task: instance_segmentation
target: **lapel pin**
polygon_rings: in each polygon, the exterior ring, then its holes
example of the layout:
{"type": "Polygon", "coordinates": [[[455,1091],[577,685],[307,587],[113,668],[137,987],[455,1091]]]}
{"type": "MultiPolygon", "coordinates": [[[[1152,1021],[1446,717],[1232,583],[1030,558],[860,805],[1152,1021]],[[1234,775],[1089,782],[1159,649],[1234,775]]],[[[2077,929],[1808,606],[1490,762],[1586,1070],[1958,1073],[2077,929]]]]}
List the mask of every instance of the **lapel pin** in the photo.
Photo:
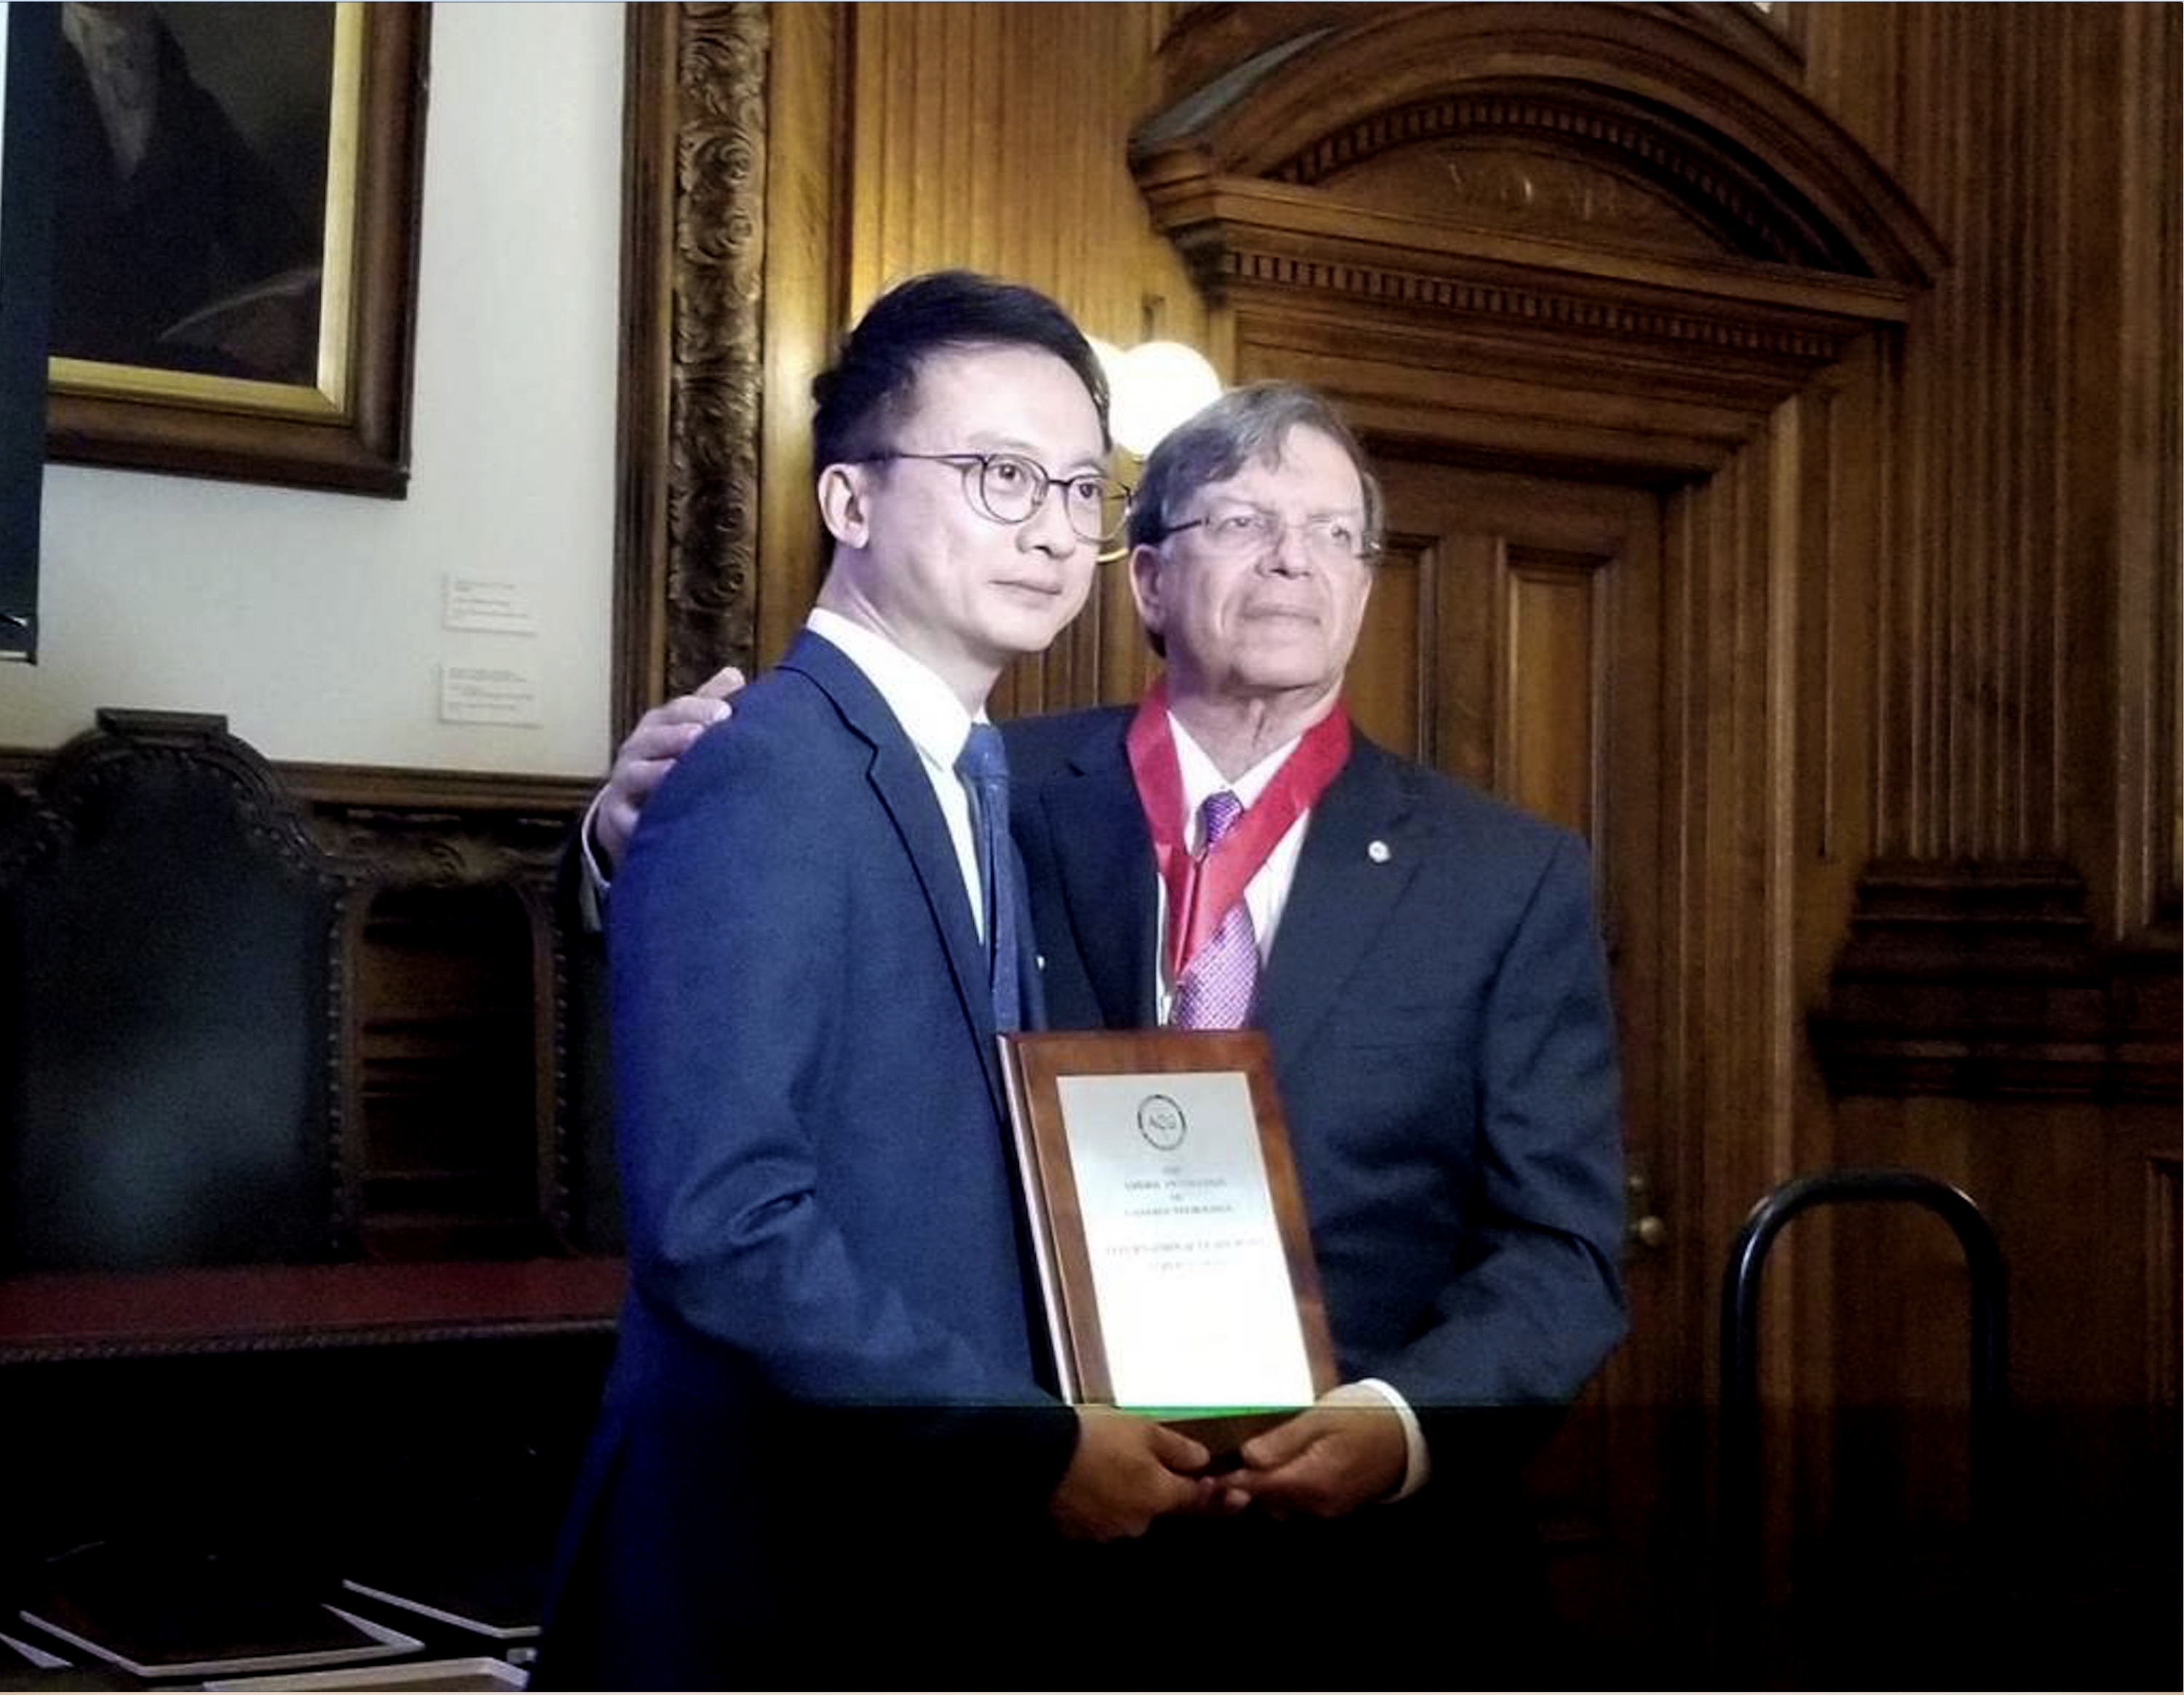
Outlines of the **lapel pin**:
{"type": "Polygon", "coordinates": [[[1391,856],[1391,850],[1384,840],[1375,839],[1369,843],[1367,849],[1367,854],[1369,860],[1375,864],[1384,864],[1388,862],[1391,856]]]}
{"type": "Polygon", "coordinates": [[[1043,973],[1046,967],[1046,961],[1043,954],[1035,954],[1034,958],[1036,969],[1043,973]]]}

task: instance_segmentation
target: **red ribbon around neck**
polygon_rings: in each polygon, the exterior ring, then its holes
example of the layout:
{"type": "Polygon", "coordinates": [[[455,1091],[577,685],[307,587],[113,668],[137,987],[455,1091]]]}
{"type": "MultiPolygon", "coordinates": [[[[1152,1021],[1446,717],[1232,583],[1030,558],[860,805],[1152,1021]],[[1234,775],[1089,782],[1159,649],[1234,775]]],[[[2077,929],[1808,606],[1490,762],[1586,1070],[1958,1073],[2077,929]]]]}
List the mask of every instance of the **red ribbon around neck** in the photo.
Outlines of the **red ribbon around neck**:
{"type": "Polygon", "coordinates": [[[1187,966],[1298,817],[1317,800],[1347,760],[1351,744],[1351,722],[1340,700],[1306,732],[1258,800],[1246,808],[1212,851],[1195,859],[1185,846],[1182,777],[1169,721],[1165,679],[1161,680],[1143,700],[1126,734],[1127,752],[1167,895],[1167,955],[1170,982],[1179,981],[1187,966]]]}

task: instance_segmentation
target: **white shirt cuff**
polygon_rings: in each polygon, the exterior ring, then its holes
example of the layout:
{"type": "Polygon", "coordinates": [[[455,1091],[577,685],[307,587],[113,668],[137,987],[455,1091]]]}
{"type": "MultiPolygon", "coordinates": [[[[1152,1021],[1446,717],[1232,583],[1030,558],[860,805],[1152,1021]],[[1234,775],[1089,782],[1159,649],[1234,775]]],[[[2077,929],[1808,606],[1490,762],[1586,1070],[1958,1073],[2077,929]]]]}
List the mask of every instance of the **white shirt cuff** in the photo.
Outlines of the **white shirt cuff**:
{"type": "Polygon", "coordinates": [[[1426,1444],[1417,1417],[1402,1396],[1391,1386],[1379,1379],[1358,1380],[1358,1386],[1371,1390],[1381,1397],[1396,1413],[1403,1428],[1406,1447],[1406,1465],[1403,1477],[1398,1487],[1382,1500],[1391,1503],[1407,1498],[1422,1488],[1429,1477],[1430,1467],[1426,1444]]]}
{"type": "Polygon", "coordinates": [[[600,873],[593,849],[592,825],[604,791],[594,795],[581,821],[577,842],[582,869],[577,897],[582,924],[588,933],[597,934],[604,930],[604,910],[610,881],[600,873]]]}

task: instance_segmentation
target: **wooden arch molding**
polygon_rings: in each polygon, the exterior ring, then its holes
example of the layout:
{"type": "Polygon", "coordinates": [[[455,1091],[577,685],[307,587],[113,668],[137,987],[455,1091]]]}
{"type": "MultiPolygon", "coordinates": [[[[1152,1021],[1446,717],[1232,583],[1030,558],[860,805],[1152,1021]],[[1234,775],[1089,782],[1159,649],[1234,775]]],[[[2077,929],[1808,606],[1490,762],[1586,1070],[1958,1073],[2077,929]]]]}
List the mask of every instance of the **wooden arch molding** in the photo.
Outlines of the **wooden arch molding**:
{"type": "Polygon", "coordinates": [[[1554,390],[1677,399],[1703,409],[1666,460],[1695,472],[1875,326],[1898,322],[1947,260],[1939,239],[1886,173],[1791,81],[1796,62],[1770,31],[1731,8],[1492,3],[1420,6],[1199,8],[1185,14],[1162,52],[1171,99],[1134,137],[1133,167],[1156,224],[1184,252],[1209,298],[1234,310],[1242,337],[1255,319],[1312,314],[1437,344],[1451,365],[1554,390]]]}

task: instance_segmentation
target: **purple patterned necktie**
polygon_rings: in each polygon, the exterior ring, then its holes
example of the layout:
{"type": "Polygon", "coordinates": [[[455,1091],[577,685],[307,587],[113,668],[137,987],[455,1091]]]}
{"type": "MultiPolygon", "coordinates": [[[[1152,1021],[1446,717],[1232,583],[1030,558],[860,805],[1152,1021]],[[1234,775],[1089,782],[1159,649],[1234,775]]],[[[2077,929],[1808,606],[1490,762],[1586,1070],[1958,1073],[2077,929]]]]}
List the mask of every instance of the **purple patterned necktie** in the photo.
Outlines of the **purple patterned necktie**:
{"type": "MultiPolygon", "coordinates": [[[[1240,895],[1187,966],[1177,989],[1171,1011],[1171,1023],[1177,1028],[1211,1029],[1242,1028],[1251,1016],[1260,968],[1258,949],[1246,903],[1240,895]]],[[[1234,794],[1223,790],[1208,796],[1201,806],[1204,842],[1201,857],[1209,855],[1245,810],[1234,794]]]]}

